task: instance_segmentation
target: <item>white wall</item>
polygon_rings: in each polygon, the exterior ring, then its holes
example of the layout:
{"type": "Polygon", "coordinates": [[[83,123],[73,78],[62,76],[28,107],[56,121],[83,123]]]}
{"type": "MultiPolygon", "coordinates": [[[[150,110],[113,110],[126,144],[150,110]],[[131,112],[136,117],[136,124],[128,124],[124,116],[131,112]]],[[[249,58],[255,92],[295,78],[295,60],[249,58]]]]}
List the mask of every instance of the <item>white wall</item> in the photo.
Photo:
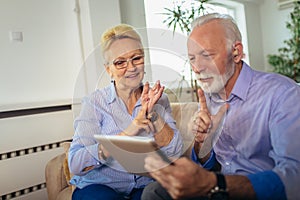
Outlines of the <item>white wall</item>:
{"type": "Polygon", "coordinates": [[[259,8],[260,4],[256,2],[243,2],[244,6],[245,6],[245,10],[247,29],[248,44],[249,52],[249,58],[251,66],[256,69],[260,70],[264,70],[264,62],[263,53],[261,25],[260,20],[260,15],[259,8]]]}
{"type": "Polygon", "coordinates": [[[99,46],[102,33],[108,28],[114,25],[121,23],[120,6],[118,0],[113,0],[109,1],[103,0],[73,0],[79,2],[79,15],[78,19],[79,27],[79,33],[82,51],[82,56],[83,60],[80,64],[80,71],[78,75],[77,79],[74,85],[74,91],[73,98],[79,99],[88,93],[90,93],[98,87],[102,87],[109,83],[109,78],[105,71],[103,64],[102,55],[99,46]]]}
{"type": "Polygon", "coordinates": [[[0,108],[5,105],[12,104],[19,104],[31,102],[35,102],[71,99],[75,78],[78,72],[80,60],[80,51],[77,33],[76,16],[73,10],[74,5],[73,0],[28,0],[24,1],[20,0],[1,0],[0,5],[0,18],[1,22],[0,31],[0,72],[0,92],[1,96],[0,101],[0,108]],[[10,31],[19,31],[23,33],[23,42],[11,41],[9,35],[10,31]]]}
{"type": "Polygon", "coordinates": [[[270,54],[277,53],[278,48],[283,47],[283,40],[290,38],[290,34],[286,27],[286,22],[289,18],[289,14],[292,10],[292,8],[279,9],[277,5],[277,0],[234,0],[244,4],[245,6],[246,19],[247,25],[249,52],[249,56],[252,67],[259,70],[267,71],[271,71],[271,67],[268,63],[267,59],[267,55],[270,54]]]}
{"type": "Polygon", "coordinates": [[[283,41],[291,38],[291,33],[286,27],[286,22],[290,20],[289,13],[294,9],[292,8],[279,9],[277,5],[275,0],[264,0],[260,7],[261,18],[260,19],[262,30],[263,57],[264,57],[265,70],[269,71],[272,67],[267,61],[267,54],[278,54],[278,48],[284,47],[285,45],[283,41]]]}
{"type": "Polygon", "coordinates": [[[109,1],[101,0],[78,0],[79,6],[79,10],[75,12],[76,4],[76,0],[1,0],[0,5],[0,57],[0,92],[1,96],[0,101],[0,110],[12,109],[17,106],[20,107],[42,102],[48,103],[71,102],[76,85],[78,80],[82,74],[86,75],[79,85],[83,85],[81,89],[81,93],[85,94],[92,91],[95,87],[95,82],[103,69],[102,63],[98,62],[100,58],[92,64],[94,50],[99,43],[101,34],[104,30],[113,25],[121,22],[118,0],[109,1]],[[23,42],[14,41],[10,41],[10,31],[23,33],[23,42]],[[90,61],[89,66],[84,66],[83,62],[87,59],[90,61]],[[110,12],[113,10],[117,12],[110,12]]]}
{"type": "MultiPolygon", "coordinates": [[[[110,26],[121,22],[119,3],[118,0],[1,0],[0,5],[0,112],[29,108],[44,107],[66,104],[71,104],[74,96],[79,98],[95,89],[99,76],[103,70],[99,48],[97,49],[102,32],[110,26]],[[11,41],[9,35],[11,31],[23,33],[23,41],[11,41]]],[[[73,132],[73,114],[79,110],[80,104],[75,104],[70,110],[5,118],[0,118],[0,131],[2,136],[0,144],[0,165],[2,181],[0,185],[0,199],[9,199],[15,195],[18,195],[17,199],[47,199],[46,189],[44,187],[44,172],[47,161],[63,151],[57,144],[72,138],[73,132]],[[42,188],[28,193],[29,188],[40,183],[42,188]],[[19,196],[25,188],[26,194],[19,196]]]]}

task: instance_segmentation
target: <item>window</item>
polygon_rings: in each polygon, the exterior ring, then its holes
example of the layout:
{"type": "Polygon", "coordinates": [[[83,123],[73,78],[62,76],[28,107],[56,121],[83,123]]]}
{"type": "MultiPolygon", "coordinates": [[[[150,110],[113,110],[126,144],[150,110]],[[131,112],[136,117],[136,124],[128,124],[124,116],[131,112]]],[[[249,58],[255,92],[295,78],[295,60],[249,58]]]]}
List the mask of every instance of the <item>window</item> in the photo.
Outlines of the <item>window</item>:
{"type": "MultiPolygon", "coordinates": [[[[160,79],[163,84],[168,88],[186,87],[191,85],[190,82],[192,74],[189,65],[186,61],[187,58],[186,53],[187,52],[186,47],[186,33],[184,33],[177,27],[174,34],[172,29],[168,29],[166,24],[163,23],[167,16],[161,13],[166,13],[165,8],[173,8],[175,2],[179,3],[184,2],[181,6],[188,6],[192,3],[198,3],[193,0],[144,0],[145,7],[149,52],[152,69],[152,73],[153,81],[160,79]]],[[[229,14],[235,19],[242,33],[245,55],[246,53],[245,61],[250,64],[248,58],[248,51],[244,9],[243,4],[227,0],[214,0],[213,3],[206,4],[205,12],[216,12],[229,14]]]]}

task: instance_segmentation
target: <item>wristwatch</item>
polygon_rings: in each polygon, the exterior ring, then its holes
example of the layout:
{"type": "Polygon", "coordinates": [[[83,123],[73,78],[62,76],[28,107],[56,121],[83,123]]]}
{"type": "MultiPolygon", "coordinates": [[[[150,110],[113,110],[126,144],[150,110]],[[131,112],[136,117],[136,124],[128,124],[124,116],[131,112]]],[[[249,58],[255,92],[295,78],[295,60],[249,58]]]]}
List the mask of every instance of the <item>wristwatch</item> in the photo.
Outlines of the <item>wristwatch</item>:
{"type": "Polygon", "coordinates": [[[107,158],[104,153],[103,150],[100,149],[99,151],[100,159],[107,160],[107,158]]]}
{"type": "Polygon", "coordinates": [[[227,200],[229,199],[229,195],[227,191],[226,183],[224,175],[218,172],[216,172],[217,184],[214,188],[213,187],[208,195],[209,199],[214,200],[227,200]]]}
{"type": "Polygon", "coordinates": [[[149,119],[152,123],[156,121],[158,118],[158,114],[154,111],[152,112],[150,112],[147,117],[147,119],[149,119]]]}

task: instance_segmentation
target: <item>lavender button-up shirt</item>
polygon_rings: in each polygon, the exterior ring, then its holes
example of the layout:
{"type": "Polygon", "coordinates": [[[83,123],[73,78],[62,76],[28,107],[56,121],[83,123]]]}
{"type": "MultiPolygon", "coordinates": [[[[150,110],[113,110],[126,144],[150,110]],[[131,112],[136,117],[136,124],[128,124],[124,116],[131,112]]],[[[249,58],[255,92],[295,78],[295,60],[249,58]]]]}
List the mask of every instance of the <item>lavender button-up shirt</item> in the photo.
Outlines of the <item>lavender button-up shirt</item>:
{"type": "MultiPolygon", "coordinates": [[[[211,158],[203,167],[208,166],[213,166],[208,162],[212,162],[216,159],[222,166],[222,172],[225,174],[235,174],[246,175],[251,182],[256,193],[258,199],[270,200],[281,199],[299,199],[300,179],[300,153],[299,149],[300,143],[300,87],[293,81],[281,75],[256,71],[252,69],[245,63],[244,64],[230,96],[227,101],[230,105],[225,117],[221,133],[213,149],[216,158],[211,158]]],[[[210,107],[217,106],[207,98],[207,101],[211,103],[210,107]]],[[[196,161],[195,152],[193,152],[192,158],[196,161]]]]}

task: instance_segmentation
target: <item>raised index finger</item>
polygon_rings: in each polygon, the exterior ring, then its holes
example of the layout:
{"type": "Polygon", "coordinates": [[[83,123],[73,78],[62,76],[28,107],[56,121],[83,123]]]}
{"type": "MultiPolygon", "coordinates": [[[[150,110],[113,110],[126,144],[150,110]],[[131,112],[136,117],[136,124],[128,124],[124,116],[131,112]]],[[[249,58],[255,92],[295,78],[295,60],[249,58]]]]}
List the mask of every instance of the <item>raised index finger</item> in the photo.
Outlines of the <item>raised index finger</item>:
{"type": "Polygon", "coordinates": [[[200,107],[200,111],[204,111],[208,112],[208,109],[205,96],[203,91],[200,87],[198,90],[199,101],[200,107]]]}

